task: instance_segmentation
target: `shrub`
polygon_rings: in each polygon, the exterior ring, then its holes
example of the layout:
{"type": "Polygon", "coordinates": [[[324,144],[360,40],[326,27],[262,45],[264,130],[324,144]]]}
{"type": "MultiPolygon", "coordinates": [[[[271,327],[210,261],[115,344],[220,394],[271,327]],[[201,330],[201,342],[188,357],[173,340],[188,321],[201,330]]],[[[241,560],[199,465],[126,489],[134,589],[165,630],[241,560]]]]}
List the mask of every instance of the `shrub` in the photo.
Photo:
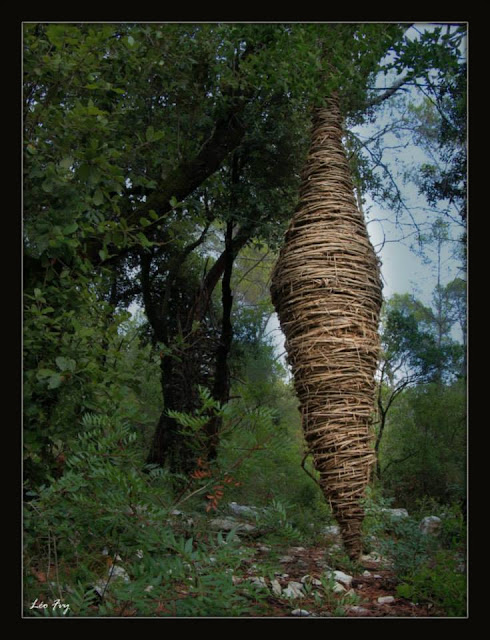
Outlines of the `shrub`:
{"type": "Polygon", "coordinates": [[[404,577],[402,584],[398,585],[397,592],[401,596],[417,602],[427,602],[431,603],[443,611],[447,616],[456,617],[466,617],[466,576],[458,566],[458,559],[448,550],[439,550],[432,559],[426,560],[414,571],[404,577]]]}
{"type": "Polygon", "coordinates": [[[172,524],[174,503],[162,499],[161,483],[165,484],[164,471],[149,468],[147,474],[140,468],[135,433],[128,424],[109,416],[86,415],[83,420],[84,431],[79,435],[67,460],[65,473],[25,504],[24,527],[24,597],[26,615],[59,615],[59,610],[51,606],[46,609],[31,608],[35,601],[70,603],[66,615],[89,616],[173,616],[242,615],[253,602],[246,590],[233,584],[232,575],[242,560],[233,533],[227,536],[191,530],[192,526],[176,528],[172,524]]]}

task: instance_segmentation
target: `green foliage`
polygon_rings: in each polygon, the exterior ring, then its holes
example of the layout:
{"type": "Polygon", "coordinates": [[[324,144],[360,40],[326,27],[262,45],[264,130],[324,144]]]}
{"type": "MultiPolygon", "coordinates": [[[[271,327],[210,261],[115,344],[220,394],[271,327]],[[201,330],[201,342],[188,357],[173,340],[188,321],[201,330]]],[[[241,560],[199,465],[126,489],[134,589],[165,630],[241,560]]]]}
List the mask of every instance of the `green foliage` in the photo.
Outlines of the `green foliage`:
{"type": "MultiPolygon", "coordinates": [[[[25,475],[24,552],[26,616],[244,616],[267,610],[262,593],[249,583],[234,584],[232,575],[243,570],[244,555],[234,535],[211,534],[206,511],[216,509],[224,499],[257,505],[257,523],[274,545],[319,541],[321,528],[333,520],[320,488],[301,467],[316,475],[305,449],[296,399],[267,331],[271,312],[267,286],[273,257],[296,201],[299,176],[309,138],[310,110],[336,89],[350,123],[363,120],[381,58],[393,47],[395,69],[414,68],[419,74],[430,64],[453,68],[454,38],[450,41],[440,32],[413,45],[401,37],[405,27],[394,24],[38,24],[24,24],[24,225],[24,469],[25,475]],[[235,260],[232,280],[234,342],[230,359],[232,382],[230,403],[220,406],[202,386],[197,410],[188,412],[184,406],[168,413],[197,450],[205,451],[209,418],[222,420],[218,459],[180,478],[180,495],[174,494],[176,476],[143,463],[154,426],[163,409],[161,381],[172,374],[162,363],[180,362],[189,344],[183,331],[200,288],[223,249],[223,227],[231,221],[235,238],[246,230],[247,243],[235,260]],[[236,128],[241,134],[221,158],[209,153],[210,170],[196,177],[194,161],[210,150],[217,154],[236,128]],[[143,303],[147,317],[131,320],[126,310],[132,301],[143,303]],[[70,603],[70,609],[30,607],[35,601],[70,603]],[[183,504],[194,509],[191,522],[173,511],[183,504]]],[[[448,499],[463,493],[462,387],[454,384],[438,390],[428,386],[403,395],[388,426],[381,453],[386,491],[402,500],[429,494],[448,499]]],[[[421,306],[402,300],[389,321],[387,352],[425,373],[433,369],[434,341],[430,315],[421,306]]],[[[432,558],[414,530],[399,532],[406,548],[397,551],[406,586],[438,602],[452,598],[429,579],[415,557],[432,558]]],[[[454,130],[439,131],[440,122],[429,110],[416,116],[427,131],[453,150],[454,130]]],[[[462,525],[456,513],[445,521],[440,539],[448,549],[461,544],[462,525]]],[[[443,293],[454,317],[465,318],[462,288],[457,284],[443,293]]],[[[220,304],[217,285],[208,313],[210,345],[219,333],[220,304]]],[[[367,526],[385,531],[387,524],[368,514],[367,526]]],[[[447,83],[447,96],[456,95],[462,77],[454,70],[454,89],[447,83]]],[[[427,167],[426,188],[435,191],[437,176],[427,167]]],[[[358,173],[368,175],[373,166],[363,166],[358,173]]]]}
{"type": "Polygon", "coordinates": [[[452,68],[439,83],[430,83],[429,88],[430,93],[418,107],[412,105],[409,116],[415,127],[417,141],[420,146],[437,150],[440,161],[434,160],[423,165],[414,179],[420,191],[426,196],[429,203],[434,206],[441,203],[455,207],[463,225],[466,218],[467,190],[467,154],[466,150],[467,132],[467,65],[465,60],[452,68]]]}
{"type": "Polygon", "coordinates": [[[167,410],[166,413],[171,417],[176,420],[181,427],[183,427],[182,433],[186,434],[190,437],[195,438],[202,436],[205,427],[209,421],[211,415],[216,415],[220,413],[221,408],[220,403],[214,400],[209,389],[201,386],[198,389],[199,393],[200,405],[199,409],[193,414],[186,413],[173,410],[167,410]]]}
{"type": "MultiPolygon", "coordinates": [[[[161,469],[151,469],[143,474],[134,444],[137,435],[127,424],[113,417],[86,414],[83,419],[84,432],[80,434],[67,460],[65,474],[25,505],[24,565],[26,572],[25,599],[27,616],[40,613],[29,608],[36,599],[53,602],[56,598],[70,605],[68,616],[176,615],[181,616],[245,615],[250,607],[250,592],[245,588],[238,590],[230,576],[241,562],[233,534],[214,537],[197,528],[193,535],[187,530],[180,531],[173,523],[171,495],[164,499],[161,486],[165,478],[161,469]]],[[[52,608],[43,615],[54,614],[52,608]]]]}
{"type": "Polygon", "coordinates": [[[36,287],[32,295],[25,291],[24,332],[23,346],[24,350],[24,470],[27,489],[36,487],[46,482],[49,477],[58,473],[59,456],[65,454],[80,428],[80,419],[84,412],[93,410],[112,411],[116,408],[119,416],[123,416],[142,426],[156,417],[160,403],[154,381],[158,380],[158,366],[152,359],[150,347],[144,347],[138,339],[127,312],[115,311],[108,303],[98,297],[93,288],[88,286],[88,277],[81,275],[58,275],[52,266],[45,268],[45,283],[42,289],[36,287]],[[153,410],[145,401],[151,397],[153,410]]]}
{"type": "Polygon", "coordinates": [[[432,307],[425,306],[413,296],[395,294],[385,305],[382,324],[382,338],[383,356],[378,394],[379,423],[376,443],[378,454],[378,475],[389,494],[395,496],[398,502],[410,508],[418,498],[428,495],[447,502],[462,498],[465,492],[466,428],[466,394],[464,373],[465,347],[450,336],[454,323],[460,323],[464,338],[465,285],[456,279],[444,287],[435,287],[432,307]]]}
{"type": "Polygon", "coordinates": [[[411,508],[417,498],[429,495],[443,502],[450,502],[463,498],[465,494],[466,478],[466,391],[463,381],[458,381],[447,387],[436,385],[424,385],[405,391],[393,408],[386,426],[380,457],[383,473],[382,478],[385,489],[396,498],[399,503],[411,508]]]}
{"type": "Polygon", "coordinates": [[[393,49],[396,54],[387,65],[386,69],[393,68],[400,72],[407,71],[412,77],[425,77],[429,69],[432,74],[444,77],[449,72],[455,72],[459,66],[461,54],[460,49],[463,39],[466,35],[466,26],[456,24],[455,25],[437,26],[419,33],[417,38],[411,38],[408,34],[394,43],[393,49]]]}
{"type": "MultiPolygon", "coordinates": [[[[383,359],[385,363],[385,372],[391,382],[402,374],[415,380],[431,380],[439,373],[447,379],[453,377],[455,373],[459,373],[460,365],[457,359],[461,357],[459,346],[450,336],[450,331],[455,319],[455,312],[448,307],[453,304],[448,292],[446,306],[444,310],[426,306],[410,294],[395,294],[386,302],[383,310],[382,331],[383,359]]],[[[435,295],[439,296],[436,288],[435,295]]]]}
{"type": "Polygon", "coordinates": [[[467,585],[466,574],[459,569],[458,565],[460,561],[449,552],[441,550],[436,553],[434,558],[421,564],[416,570],[407,576],[404,576],[402,584],[397,586],[398,595],[416,602],[428,602],[442,610],[445,615],[451,617],[465,617],[467,612],[467,585]]]}
{"type": "Polygon", "coordinates": [[[386,498],[377,490],[369,489],[365,503],[366,517],[363,525],[366,539],[371,539],[376,551],[391,562],[391,567],[398,580],[397,594],[413,602],[430,603],[435,607],[435,615],[462,616],[466,615],[466,574],[464,564],[466,552],[466,526],[462,517],[461,506],[456,503],[442,505],[433,499],[427,497],[417,501],[408,517],[393,517],[386,509],[391,507],[392,500],[386,498]],[[421,518],[436,514],[441,520],[441,526],[437,535],[424,534],[420,527],[421,518]]]}

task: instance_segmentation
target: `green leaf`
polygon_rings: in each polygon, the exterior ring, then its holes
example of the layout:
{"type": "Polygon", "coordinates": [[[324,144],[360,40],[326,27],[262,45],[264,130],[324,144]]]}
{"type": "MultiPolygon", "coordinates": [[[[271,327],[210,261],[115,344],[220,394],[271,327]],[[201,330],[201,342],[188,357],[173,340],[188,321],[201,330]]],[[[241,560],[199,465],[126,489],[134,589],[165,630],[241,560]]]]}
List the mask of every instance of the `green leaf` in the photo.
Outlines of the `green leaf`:
{"type": "Polygon", "coordinates": [[[188,539],[187,539],[184,546],[184,550],[186,554],[188,554],[192,553],[193,547],[193,539],[192,537],[188,539]]]}
{"type": "Polygon", "coordinates": [[[69,371],[74,372],[76,367],[76,361],[70,358],[65,358],[67,357],[60,356],[55,359],[55,361],[57,365],[60,369],[62,371],[69,371]]]}
{"type": "Polygon", "coordinates": [[[48,389],[53,389],[58,388],[61,384],[63,380],[63,378],[60,374],[56,373],[49,378],[48,385],[48,389]]]}
{"type": "Polygon", "coordinates": [[[64,227],[62,231],[64,235],[69,235],[75,232],[78,228],[78,224],[75,222],[64,227]]]}
{"type": "Polygon", "coordinates": [[[99,253],[99,257],[100,257],[102,261],[104,261],[108,258],[108,254],[106,250],[102,249],[97,253],[99,253]]]}
{"type": "Polygon", "coordinates": [[[143,247],[147,247],[152,246],[153,243],[141,232],[137,232],[139,233],[135,235],[143,247]]]}
{"type": "Polygon", "coordinates": [[[132,47],[135,45],[135,41],[133,37],[130,34],[127,39],[129,45],[132,47]]]}
{"type": "Polygon", "coordinates": [[[151,141],[154,139],[154,133],[155,135],[154,127],[150,125],[146,130],[146,140],[150,142],[151,141]]]}
{"type": "Polygon", "coordinates": [[[51,369],[47,369],[41,368],[43,369],[39,369],[36,375],[37,380],[42,380],[46,378],[57,374],[56,373],[55,371],[51,369]]]}
{"type": "Polygon", "coordinates": [[[91,105],[90,101],[87,106],[86,111],[88,115],[96,115],[94,116],[103,115],[107,115],[107,112],[99,108],[92,103],[91,105]]]}
{"type": "Polygon", "coordinates": [[[95,193],[92,200],[95,205],[99,205],[103,204],[104,200],[104,196],[101,190],[99,189],[98,188],[95,192],[95,193]]]}
{"type": "Polygon", "coordinates": [[[59,47],[63,45],[65,38],[66,27],[62,24],[50,24],[46,29],[46,33],[49,40],[54,46],[59,47]]]}

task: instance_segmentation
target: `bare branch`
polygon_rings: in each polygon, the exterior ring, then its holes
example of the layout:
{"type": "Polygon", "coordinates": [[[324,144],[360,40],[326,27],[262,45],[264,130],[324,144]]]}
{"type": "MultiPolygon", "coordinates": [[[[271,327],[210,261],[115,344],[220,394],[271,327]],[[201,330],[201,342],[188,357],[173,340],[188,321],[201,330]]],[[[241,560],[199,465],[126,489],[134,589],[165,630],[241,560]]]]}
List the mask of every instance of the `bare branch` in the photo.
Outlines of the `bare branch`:
{"type": "Polygon", "coordinates": [[[410,75],[407,75],[394,83],[392,87],[389,88],[382,94],[373,99],[369,104],[368,102],[368,107],[376,106],[388,99],[404,86],[410,78],[410,75]]]}

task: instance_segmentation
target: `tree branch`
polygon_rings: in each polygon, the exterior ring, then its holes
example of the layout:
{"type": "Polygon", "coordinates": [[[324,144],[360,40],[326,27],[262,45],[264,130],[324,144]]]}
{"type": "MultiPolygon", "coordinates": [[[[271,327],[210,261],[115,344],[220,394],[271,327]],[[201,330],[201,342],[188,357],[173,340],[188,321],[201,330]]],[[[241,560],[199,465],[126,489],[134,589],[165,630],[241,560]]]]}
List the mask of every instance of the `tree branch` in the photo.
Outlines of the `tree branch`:
{"type": "Polygon", "coordinates": [[[370,107],[377,106],[383,102],[388,99],[393,95],[401,88],[411,79],[411,75],[406,75],[405,77],[401,78],[393,84],[393,86],[387,89],[384,93],[370,101],[367,106],[370,107]]]}
{"type": "Polygon", "coordinates": [[[391,460],[383,469],[383,475],[389,467],[393,464],[400,463],[407,460],[412,457],[416,455],[419,451],[415,451],[410,453],[406,456],[402,458],[391,460]]]}
{"type": "MultiPolygon", "coordinates": [[[[179,165],[167,176],[161,180],[157,187],[146,200],[133,209],[125,216],[128,226],[138,225],[140,217],[153,210],[158,214],[159,219],[146,226],[144,232],[147,237],[152,237],[156,235],[157,225],[161,223],[161,218],[172,210],[171,200],[175,199],[180,202],[189,195],[209,177],[218,170],[229,153],[239,145],[246,130],[240,120],[240,116],[247,102],[244,96],[239,96],[233,99],[227,113],[216,121],[212,134],[204,143],[195,157],[184,161],[179,165]]],[[[86,255],[95,265],[100,262],[99,251],[102,247],[102,243],[99,238],[93,238],[87,245],[86,255]]],[[[122,248],[111,246],[108,252],[113,255],[106,263],[115,260],[129,252],[130,248],[126,247],[122,248]]]]}

